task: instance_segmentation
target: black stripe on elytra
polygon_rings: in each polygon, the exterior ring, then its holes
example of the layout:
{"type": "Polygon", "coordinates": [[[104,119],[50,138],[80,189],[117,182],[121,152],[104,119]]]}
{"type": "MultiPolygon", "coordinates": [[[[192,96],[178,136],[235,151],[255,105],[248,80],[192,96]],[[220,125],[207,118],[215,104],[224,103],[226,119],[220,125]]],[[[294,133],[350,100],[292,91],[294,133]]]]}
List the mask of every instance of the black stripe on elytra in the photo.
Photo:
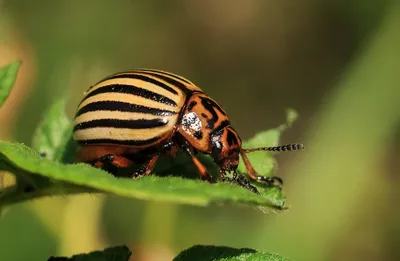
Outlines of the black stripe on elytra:
{"type": "Polygon", "coordinates": [[[165,96],[155,92],[131,85],[113,84],[111,85],[104,86],[94,90],[87,95],[85,99],[86,99],[93,96],[106,93],[122,93],[134,95],[138,96],[158,102],[172,106],[176,107],[177,103],[169,98],[165,96]]]}
{"type": "Polygon", "coordinates": [[[187,109],[189,110],[187,111],[191,111],[193,108],[197,103],[196,101],[191,101],[190,104],[189,104],[187,109]]]}
{"type": "Polygon", "coordinates": [[[163,74],[174,78],[182,81],[188,84],[194,84],[192,83],[186,79],[182,77],[175,74],[163,71],[152,69],[144,69],[139,71],[152,72],[163,74]]]}
{"type": "Polygon", "coordinates": [[[168,91],[176,95],[178,95],[178,93],[176,90],[162,82],[158,81],[155,79],[142,74],[128,73],[130,72],[126,73],[125,73],[113,76],[106,78],[106,80],[117,79],[121,79],[125,78],[132,79],[136,79],[151,83],[168,91]]]}
{"type": "Polygon", "coordinates": [[[105,139],[100,139],[82,140],[78,140],[77,143],[83,145],[103,144],[109,144],[122,145],[139,146],[152,144],[160,139],[159,137],[154,137],[154,138],[143,140],[125,140],[105,139]]]}
{"type": "Polygon", "coordinates": [[[168,76],[156,73],[150,72],[146,72],[146,74],[147,74],[162,80],[172,85],[177,87],[181,90],[188,96],[193,92],[187,88],[186,85],[179,81],[175,79],[168,76]]]}
{"type": "Polygon", "coordinates": [[[131,120],[109,119],[103,119],[93,120],[85,122],[79,123],[74,126],[74,131],[78,130],[94,128],[99,127],[122,128],[133,129],[147,129],[159,127],[168,124],[168,120],[164,118],[165,119],[153,119],[149,120],[145,119],[131,120]]]}
{"type": "Polygon", "coordinates": [[[75,118],[83,114],[88,112],[99,111],[111,111],[130,112],[134,112],[143,113],[161,116],[170,116],[176,114],[176,112],[168,110],[153,108],[141,105],[133,104],[124,102],[114,101],[100,101],[96,102],[90,103],[83,107],[77,112],[75,118]]]}

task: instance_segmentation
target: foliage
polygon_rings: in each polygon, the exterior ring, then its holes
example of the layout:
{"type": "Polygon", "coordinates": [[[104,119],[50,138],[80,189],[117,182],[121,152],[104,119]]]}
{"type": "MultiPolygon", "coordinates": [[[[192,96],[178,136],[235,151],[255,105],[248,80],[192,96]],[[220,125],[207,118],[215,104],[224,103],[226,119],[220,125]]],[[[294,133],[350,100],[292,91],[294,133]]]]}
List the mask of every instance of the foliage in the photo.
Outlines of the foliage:
{"type": "Polygon", "coordinates": [[[276,254],[271,253],[267,253],[247,248],[236,249],[236,248],[217,246],[207,246],[197,245],[181,252],[173,261],[184,261],[188,260],[195,261],[287,261],[289,260],[276,254]]]}
{"type": "Polygon", "coordinates": [[[20,61],[16,61],[2,68],[0,68],[0,106],[4,103],[10,93],[12,88],[14,85],[19,68],[21,64],[21,62],[20,61]]]}
{"type": "MultiPolygon", "coordinates": [[[[197,245],[183,251],[174,258],[173,261],[185,261],[189,260],[194,261],[288,261],[288,259],[272,253],[267,253],[247,248],[238,249],[229,247],[217,246],[209,246],[197,245]]],[[[90,253],[75,255],[69,258],[65,257],[50,257],[48,261],[106,261],[128,261],[131,253],[127,246],[117,246],[105,249],[102,251],[94,251],[90,253]]]]}
{"type": "Polygon", "coordinates": [[[117,247],[112,247],[105,249],[102,251],[94,251],[90,253],[85,254],[81,254],[75,255],[69,258],[65,257],[51,257],[47,260],[50,261],[109,261],[107,260],[114,261],[128,261],[131,255],[131,251],[125,246],[115,246],[117,247]]]}

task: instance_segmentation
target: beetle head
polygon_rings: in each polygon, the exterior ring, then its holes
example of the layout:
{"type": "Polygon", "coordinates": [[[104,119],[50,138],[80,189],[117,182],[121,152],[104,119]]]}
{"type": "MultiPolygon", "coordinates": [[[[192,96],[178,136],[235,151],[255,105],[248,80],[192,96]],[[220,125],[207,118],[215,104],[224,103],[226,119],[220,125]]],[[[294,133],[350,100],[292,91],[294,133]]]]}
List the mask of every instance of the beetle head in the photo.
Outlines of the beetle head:
{"type": "Polygon", "coordinates": [[[221,170],[226,171],[235,171],[239,163],[239,156],[241,149],[241,145],[242,143],[240,138],[237,133],[231,126],[228,126],[215,133],[211,137],[211,145],[212,149],[211,154],[215,162],[220,166],[221,170]]]}
{"type": "Polygon", "coordinates": [[[252,166],[246,154],[257,151],[290,151],[301,150],[305,147],[301,144],[293,144],[283,145],[272,147],[265,147],[249,149],[241,149],[242,144],[241,140],[237,133],[231,126],[228,126],[215,133],[211,136],[212,150],[212,155],[215,162],[219,165],[222,172],[229,171],[236,171],[239,163],[239,153],[242,157],[249,176],[254,180],[261,182],[265,182],[269,183],[270,181],[267,177],[258,176],[256,172],[252,166]]]}

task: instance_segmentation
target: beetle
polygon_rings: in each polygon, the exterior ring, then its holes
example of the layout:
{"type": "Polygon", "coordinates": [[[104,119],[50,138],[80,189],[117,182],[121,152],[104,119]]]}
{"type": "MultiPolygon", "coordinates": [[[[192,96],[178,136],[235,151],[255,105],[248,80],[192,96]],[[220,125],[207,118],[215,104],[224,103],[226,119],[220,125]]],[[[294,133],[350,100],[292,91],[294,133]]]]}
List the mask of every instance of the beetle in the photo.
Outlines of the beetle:
{"type": "Polygon", "coordinates": [[[76,161],[87,163],[115,174],[116,170],[138,165],[142,166],[128,176],[132,178],[138,178],[150,174],[161,155],[175,156],[180,149],[188,154],[195,165],[202,179],[208,182],[214,182],[203,164],[196,158],[196,154],[201,153],[210,155],[219,167],[219,180],[234,182],[255,192],[258,192],[242,175],[238,179],[237,170],[240,155],[243,160],[249,177],[258,182],[271,184],[277,181],[282,184],[281,178],[259,176],[252,166],[246,154],[255,151],[286,151],[303,149],[303,144],[292,144],[273,147],[268,147],[249,149],[242,148],[242,142],[237,132],[232,125],[224,109],[213,99],[206,94],[196,85],[184,77],[165,71],[153,69],[134,69],[113,74],[101,80],[87,90],[83,99],[78,106],[74,120],[73,137],[79,146],[76,161]],[[226,178],[228,172],[233,172],[233,178],[226,178]]]}

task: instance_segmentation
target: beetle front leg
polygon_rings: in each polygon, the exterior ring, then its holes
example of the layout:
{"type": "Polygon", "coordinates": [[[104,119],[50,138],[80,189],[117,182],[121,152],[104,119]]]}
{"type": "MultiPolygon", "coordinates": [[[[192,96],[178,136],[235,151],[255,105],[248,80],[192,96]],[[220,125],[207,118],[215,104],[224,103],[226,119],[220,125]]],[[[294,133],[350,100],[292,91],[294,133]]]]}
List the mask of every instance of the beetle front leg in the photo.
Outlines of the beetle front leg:
{"type": "Polygon", "coordinates": [[[243,175],[238,175],[237,171],[234,171],[233,174],[232,178],[229,178],[225,176],[225,171],[222,169],[220,169],[220,175],[219,179],[223,182],[229,182],[238,185],[247,189],[251,191],[256,194],[259,194],[259,192],[255,186],[251,185],[248,179],[243,175]]]}
{"type": "Polygon", "coordinates": [[[214,183],[205,166],[192,154],[190,154],[193,163],[194,163],[198,170],[201,176],[202,180],[204,180],[210,183],[214,183]]]}
{"type": "Polygon", "coordinates": [[[251,165],[250,162],[245,153],[241,152],[241,155],[243,160],[249,176],[254,180],[258,182],[266,184],[270,186],[274,186],[276,182],[278,182],[280,187],[283,183],[283,180],[280,178],[275,176],[271,177],[266,177],[257,175],[254,169],[251,165]]]}
{"type": "Polygon", "coordinates": [[[198,170],[201,176],[201,179],[206,181],[210,183],[214,183],[211,176],[209,175],[207,170],[205,166],[201,163],[199,159],[195,157],[194,153],[192,151],[189,147],[185,148],[186,152],[188,153],[191,158],[192,162],[194,163],[198,170]]]}
{"type": "Polygon", "coordinates": [[[210,183],[215,183],[215,181],[213,181],[211,176],[209,175],[207,170],[205,166],[201,163],[199,159],[195,157],[195,153],[193,149],[188,143],[186,140],[182,139],[181,146],[181,147],[184,151],[188,153],[191,158],[192,161],[195,165],[198,171],[201,176],[201,179],[206,181],[210,183]]]}

